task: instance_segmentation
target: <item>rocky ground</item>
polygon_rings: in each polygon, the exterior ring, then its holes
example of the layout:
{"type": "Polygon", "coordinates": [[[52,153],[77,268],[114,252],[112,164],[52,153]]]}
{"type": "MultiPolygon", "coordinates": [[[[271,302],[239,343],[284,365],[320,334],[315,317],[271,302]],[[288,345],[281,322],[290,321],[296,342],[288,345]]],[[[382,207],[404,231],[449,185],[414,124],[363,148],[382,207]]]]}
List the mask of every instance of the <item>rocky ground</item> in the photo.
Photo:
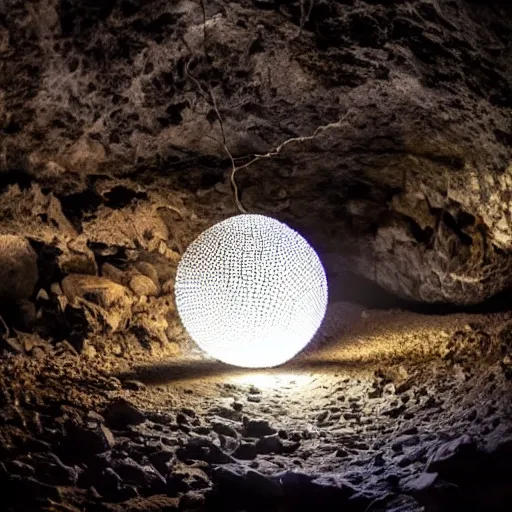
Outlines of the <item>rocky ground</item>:
{"type": "Polygon", "coordinates": [[[429,316],[394,310],[376,311],[345,303],[333,303],[322,331],[311,347],[294,362],[270,371],[245,371],[214,363],[195,351],[180,356],[161,344],[122,333],[107,337],[99,335],[87,339],[80,353],[67,342],[53,343],[34,340],[34,335],[18,334],[3,341],[4,354],[1,365],[0,470],[2,504],[5,511],[46,511],[298,510],[410,511],[509,510],[512,496],[508,480],[511,468],[512,422],[510,394],[512,390],[512,329],[509,314],[429,316]]]}

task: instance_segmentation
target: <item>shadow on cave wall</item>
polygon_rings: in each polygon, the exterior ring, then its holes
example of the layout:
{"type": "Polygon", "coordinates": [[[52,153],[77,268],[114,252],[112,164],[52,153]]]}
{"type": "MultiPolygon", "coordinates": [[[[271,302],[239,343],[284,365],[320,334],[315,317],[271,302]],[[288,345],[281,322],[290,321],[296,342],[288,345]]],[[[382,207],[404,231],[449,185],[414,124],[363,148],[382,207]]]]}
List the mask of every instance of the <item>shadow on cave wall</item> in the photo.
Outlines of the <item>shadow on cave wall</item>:
{"type": "Polygon", "coordinates": [[[437,315],[460,313],[477,314],[509,311],[512,300],[512,289],[508,289],[479,304],[471,305],[456,305],[448,303],[424,303],[403,299],[389,292],[374,282],[366,278],[347,271],[342,274],[338,274],[329,278],[329,301],[334,302],[349,302],[358,304],[368,309],[400,309],[422,314],[437,315]]]}

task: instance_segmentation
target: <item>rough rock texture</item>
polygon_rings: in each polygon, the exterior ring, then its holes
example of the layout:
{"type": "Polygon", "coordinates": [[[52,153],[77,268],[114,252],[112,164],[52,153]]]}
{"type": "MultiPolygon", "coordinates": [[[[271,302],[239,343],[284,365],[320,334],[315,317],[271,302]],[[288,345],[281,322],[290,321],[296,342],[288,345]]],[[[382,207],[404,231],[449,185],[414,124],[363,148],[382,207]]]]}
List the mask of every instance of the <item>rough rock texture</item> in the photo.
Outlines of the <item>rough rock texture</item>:
{"type": "Polygon", "coordinates": [[[0,301],[3,302],[30,298],[35,290],[38,277],[37,258],[37,254],[26,239],[22,237],[13,235],[0,235],[0,301]]]}
{"type": "MultiPolygon", "coordinates": [[[[249,511],[290,512],[330,511],[377,512],[475,511],[509,512],[511,499],[512,393],[512,325],[510,313],[489,315],[425,316],[397,311],[369,311],[344,303],[331,305],[330,321],[315,351],[302,355],[292,364],[266,372],[240,370],[203,360],[171,359],[155,364],[164,353],[147,350],[135,355],[136,341],[124,340],[131,349],[113,355],[96,341],[97,353],[76,355],[47,346],[47,353],[39,357],[1,357],[0,364],[0,503],[6,512],[44,511],[89,512],[249,511]]],[[[105,341],[113,345],[121,338],[108,336],[105,341]]]]}
{"type": "MultiPolygon", "coordinates": [[[[408,0],[215,1],[59,0],[11,0],[0,5],[0,105],[2,214],[13,217],[8,205],[16,200],[24,233],[42,240],[53,239],[56,226],[73,239],[84,232],[87,242],[127,244],[144,238],[144,222],[162,223],[162,215],[173,215],[168,206],[194,205],[190,238],[207,225],[236,212],[229,184],[230,163],[222,140],[240,165],[294,137],[311,136],[320,125],[338,123],[310,140],[291,142],[272,158],[260,160],[237,173],[241,199],[246,210],[274,215],[298,228],[317,246],[332,278],[348,269],[368,277],[400,296],[428,302],[477,303],[510,286],[512,235],[510,212],[512,132],[512,12],[507,0],[408,0]],[[118,208],[138,200],[138,211],[118,212],[116,236],[104,229],[109,208],[118,208]]],[[[8,231],[20,228],[14,219],[8,231]]],[[[164,221],[162,237],[170,224],[164,221]]]]}
{"type": "Polygon", "coordinates": [[[508,0],[331,0],[277,1],[7,0],[0,3],[0,271],[0,289],[9,304],[0,304],[0,507],[1,511],[132,512],[188,510],[262,511],[509,511],[511,462],[512,323],[510,314],[429,316],[396,311],[376,311],[334,300],[316,341],[289,366],[260,375],[221,366],[200,353],[180,326],[173,299],[176,266],[185,248],[200,231],[238,211],[230,181],[233,155],[240,202],[246,210],[277,216],[302,232],[321,253],[334,299],[351,287],[367,305],[376,291],[349,269],[405,299],[473,305],[509,287],[511,278],[512,14],[508,0]]]}

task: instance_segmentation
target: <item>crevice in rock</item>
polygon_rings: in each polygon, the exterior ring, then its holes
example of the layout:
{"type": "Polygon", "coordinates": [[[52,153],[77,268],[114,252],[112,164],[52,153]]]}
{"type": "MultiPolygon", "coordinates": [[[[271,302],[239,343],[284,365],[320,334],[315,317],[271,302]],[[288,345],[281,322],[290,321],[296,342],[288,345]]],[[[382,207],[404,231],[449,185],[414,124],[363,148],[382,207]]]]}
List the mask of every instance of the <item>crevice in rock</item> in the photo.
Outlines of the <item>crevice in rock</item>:
{"type": "Polygon", "coordinates": [[[123,186],[116,186],[104,193],[103,196],[105,200],[104,204],[108,207],[114,209],[123,208],[129,204],[135,199],[146,200],[149,198],[145,192],[137,192],[127,187],[123,186]]]}
{"type": "Polygon", "coordinates": [[[34,178],[27,172],[23,170],[19,169],[11,169],[7,171],[0,172],[0,193],[4,191],[10,186],[15,185],[19,186],[21,190],[25,190],[29,188],[34,181],[34,178]]]}
{"type": "Polygon", "coordinates": [[[67,195],[58,195],[57,197],[60,201],[63,212],[79,232],[82,232],[82,220],[88,215],[93,214],[96,209],[103,203],[101,196],[96,191],[89,187],[86,190],[67,195]]]}

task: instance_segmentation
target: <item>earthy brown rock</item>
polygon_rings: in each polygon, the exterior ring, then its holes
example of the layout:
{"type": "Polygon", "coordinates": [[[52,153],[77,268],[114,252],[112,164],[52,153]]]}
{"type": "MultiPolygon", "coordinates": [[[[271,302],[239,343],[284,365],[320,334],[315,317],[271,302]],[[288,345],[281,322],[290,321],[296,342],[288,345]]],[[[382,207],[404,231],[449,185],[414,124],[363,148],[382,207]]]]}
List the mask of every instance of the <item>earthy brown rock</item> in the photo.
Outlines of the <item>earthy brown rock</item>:
{"type": "Polygon", "coordinates": [[[329,3],[319,0],[305,11],[301,3],[232,2],[229,8],[217,1],[193,6],[186,0],[171,3],[161,0],[144,3],[110,2],[100,9],[94,2],[38,2],[35,10],[18,0],[5,10],[5,25],[0,32],[0,53],[5,60],[1,81],[2,169],[8,173],[20,168],[35,183],[30,191],[8,192],[19,204],[36,194],[42,224],[54,222],[66,233],[85,231],[95,243],[137,244],[152,252],[167,244],[176,264],[184,244],[206,226],[236,212],[229,184],[230,164],[222,140],[241,166],[254,155],[280,148],[274,157],[258,160],[235,175],[245,209],[274,215],[298,228],[316,246],[332,278],[338,275],[342,292],[345,269],[361,274],[400,296],[430,302],[477,303],[510,286],[512,239],[509,198],[512,154],[510,44],[512,21],[509,2],[442,1],[329,3]],[[50,187],[54,200],[42,200],[50,187]],[[129,212],[127,206],[150,202],[129,212]]]}
{"type": "Polygon", "coordinates": [[[157,286],[153,280],[145,275],[135,275],[131,278],[130,283],[130,287],[133,292],[140,297],[141,296],[156,296],[159,290],[157,286]]]}
{"type": "Polygon", "coordinates": [[[123,285],[127,284],[126,281],[128,280],[126,274],[121,270],[109,263],[104,263],[101,267],[102,276],[118,284],[123,285]]]}
{"type": "Polygon", "coordinates": [[[64,273],[75,274],[85,274],[96,275],[98,271],[97,265],[91,250],[86,247],[80,247],[81,243],[77,248],[72,247],[66,252],[59,257],[59,266],[64,273]]]}
{"type": "Polygon", "coordinates": [[[132,301],[126,288],[103,277],[89,275],[71,274],[62,280],[62,289],[65,296],[71,305],[88,307],[92,313],[97,313],[101,315],[107,323],[110,328],[115,331],[121,326],[125,324],[130,315],[132,301]]]}
{"type": "Polygon", "coordinates": [[[121,429],[129,425],[136,425],[145,421],[145,415],[135,406],[123,399],[118,399],[109,404],[104,413],[105,420],[110,427],[121,429]]]}
{"type": "Polygon", "coordinates": [[[37,256],[27,240],[21,236],[11,235],[0,235],[0,301],[10,301],[20,299],[25,299],[31,296],[35,290],[35,286],[38,278],[37,256]]]}

